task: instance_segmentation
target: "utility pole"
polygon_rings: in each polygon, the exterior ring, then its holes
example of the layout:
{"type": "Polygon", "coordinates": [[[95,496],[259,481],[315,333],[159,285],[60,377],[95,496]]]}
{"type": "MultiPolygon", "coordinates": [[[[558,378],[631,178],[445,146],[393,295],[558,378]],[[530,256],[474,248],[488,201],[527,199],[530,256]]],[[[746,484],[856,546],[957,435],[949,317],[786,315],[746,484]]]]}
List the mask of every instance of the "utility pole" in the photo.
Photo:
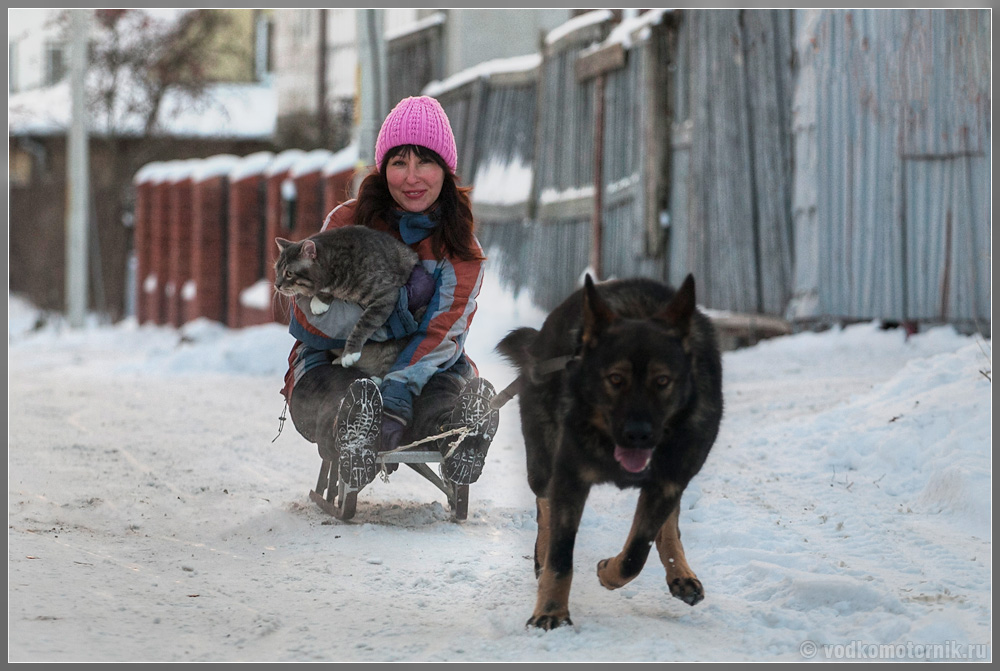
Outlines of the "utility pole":
{"type": "Polygon", "coordinates": [[[86,107],[85,82],[88,64],[88,45],[90,30],[90,9],[75,9],[71,11],[70,28],[70,46],[71,120],[67,148],[67,199],[66,222],[65,290],[67,313],[70,326],[77,329],[83,326],[88,305],[88,242],[90,199],[88,116],[86,107]]]}
{"type": "Polygon", "coordinates": [[[358,40],[360,64],[360,80],[359,85],[360,109],[358,135],[360,158],[367,162],[373,161],[374,148],[380,126],[384,117],[388,112],[385,100],[387,87],[385,80],[385,47],[383,37],[383,9],[358,9],[358,40]]]}
{"type": "Polygon", "coordinates": [[[319,40],[317,52],[318,58],[317,81],[317,122],[319,141],[319,147],[329,147],[329,135],[327,105],[327,63],[328,59],[327,8],[319,8],[319,40]]]}

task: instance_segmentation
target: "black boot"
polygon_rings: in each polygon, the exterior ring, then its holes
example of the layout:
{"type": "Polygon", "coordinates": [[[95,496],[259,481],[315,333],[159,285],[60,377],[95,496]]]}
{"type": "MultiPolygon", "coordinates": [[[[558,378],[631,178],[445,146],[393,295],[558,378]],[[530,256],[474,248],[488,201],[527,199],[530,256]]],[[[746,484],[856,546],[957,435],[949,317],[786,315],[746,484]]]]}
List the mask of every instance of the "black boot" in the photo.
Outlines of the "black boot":
{"type": "Polygon", "coordinates": [[[482,473],[488,448],[497,431],[500,413],[489,405],[496,394],[492,385],[483,378],[475,378],[465,386],[459,397],[449,420],[442,430],[458,428],[472,428],[472,432],[463,438],[456,447],[454,437],[442,439],[440,447],[445,456],[442,465],[442,474],[448,480],[456,484],[463,485],[476,482],[482,473]]]}
{"type": "Polygon", "coordinates": [[[334,430],[337,449],[339,453],[339,475],[353,491],[359,490],[371,482],[377,474],[376,457],[380,444],[380,434],[382,422],[382,398],[378,387],[371,379],[363,378],[353,382],[348,389],[340,408],[334,430]]]}

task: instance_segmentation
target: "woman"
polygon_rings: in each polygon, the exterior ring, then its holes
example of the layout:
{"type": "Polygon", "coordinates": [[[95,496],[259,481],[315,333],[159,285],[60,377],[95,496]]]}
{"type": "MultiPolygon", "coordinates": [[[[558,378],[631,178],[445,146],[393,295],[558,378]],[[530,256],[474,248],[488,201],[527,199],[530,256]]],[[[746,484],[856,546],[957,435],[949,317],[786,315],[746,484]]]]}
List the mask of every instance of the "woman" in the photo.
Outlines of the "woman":
{"type": "Polygon", "coordinates": [[[375,168],[360,185],[358,197],[337,207],[327,217],[322,229],[359,224],[390,233],[414,249],[421,259],[381,337],[410,339],[379,387],[354,368],[333,365],[339,340],[351,329],[357,311],[345,304],[318,317],[294,302],[290,331],[298,339],[290,354],[284,394],[296,429],[309,441],[317,443],[322,458],[338,461],[340,474],[351,488],[360,489],[376,477],[375,454],[453,428],[472,425],[489,427],[463,439],[456,449],[446,439],[438,445],[446,455],[442,469],[446,478],[460,485],[474,482],[480,475],[498,415],[493,410],[483,422],[483,413],[494,393],[488,382],[477,377],[474,366],[464,352],[464,343],[475,312],[485,257],[474,235],[471,205],[466,191],[456,182],[457,151],[449,120],[437,100],[426,96],[403,99],[386,117],[376,141],[375,168]],[[427,307],[418,323],[412,315],[427,307]]]}

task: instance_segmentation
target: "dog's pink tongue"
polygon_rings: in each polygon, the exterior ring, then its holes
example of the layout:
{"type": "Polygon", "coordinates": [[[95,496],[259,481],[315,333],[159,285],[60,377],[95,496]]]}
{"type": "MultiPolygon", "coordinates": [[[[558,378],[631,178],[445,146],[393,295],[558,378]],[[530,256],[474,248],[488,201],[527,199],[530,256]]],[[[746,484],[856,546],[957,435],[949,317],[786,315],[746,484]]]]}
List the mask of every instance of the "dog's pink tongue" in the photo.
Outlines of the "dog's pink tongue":
{"type": "Polygon", "coordinates": [[[643,471],[649,462],[652,453],[652,449],[625,448],[621,446],[615,446],[614,457],[621,465],[626,470],[632,473],[637,473],[643,471]]]}

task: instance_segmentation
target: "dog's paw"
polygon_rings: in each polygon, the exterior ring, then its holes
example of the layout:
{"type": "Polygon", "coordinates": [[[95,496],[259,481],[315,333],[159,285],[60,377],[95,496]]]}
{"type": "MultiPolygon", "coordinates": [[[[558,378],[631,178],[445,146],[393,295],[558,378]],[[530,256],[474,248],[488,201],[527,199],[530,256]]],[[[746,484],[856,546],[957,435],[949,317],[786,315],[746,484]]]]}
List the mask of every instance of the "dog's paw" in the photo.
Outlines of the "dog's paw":
{"type": "Polygon", "coordinates": [[[671,595],[683,601],[692,607],[704,599],[704,590],[700,581],[694,577],[678,577],[669,581],[668,584],[671,595]]]}
{"type": "Polygon", "coordinates": [[[330,304],[324,302],[317,297],[313,297],[310,302],[310,309],[313,315],[319,315],[323,314],[329,310],[330,304]]]}
{"type": "Polygon", "coordinates": [[[361,356],[361,352],[357,352],[353,353],[345,353],[341,355],[340,360],[341,365],[345,368],[351,367],[359,360],[361,356]]]}
{"type": "Polygon", "coordinates": [[[525,626],[538,628],[547,631],[554,629],[561,626],[572,626],[572,622],[567,614],[563,616],[551,615],[533,615],[527,622],[525,626]]]}
{"type": "Polygon", "coordinates": [[[600,584],[607,589],[612,590],[620,588],[629,582],[629,580],[623,579],[619,571],[615,571],[615,565],[612,558],[600,560],[597,566],[597,574],[600,584]]]}

